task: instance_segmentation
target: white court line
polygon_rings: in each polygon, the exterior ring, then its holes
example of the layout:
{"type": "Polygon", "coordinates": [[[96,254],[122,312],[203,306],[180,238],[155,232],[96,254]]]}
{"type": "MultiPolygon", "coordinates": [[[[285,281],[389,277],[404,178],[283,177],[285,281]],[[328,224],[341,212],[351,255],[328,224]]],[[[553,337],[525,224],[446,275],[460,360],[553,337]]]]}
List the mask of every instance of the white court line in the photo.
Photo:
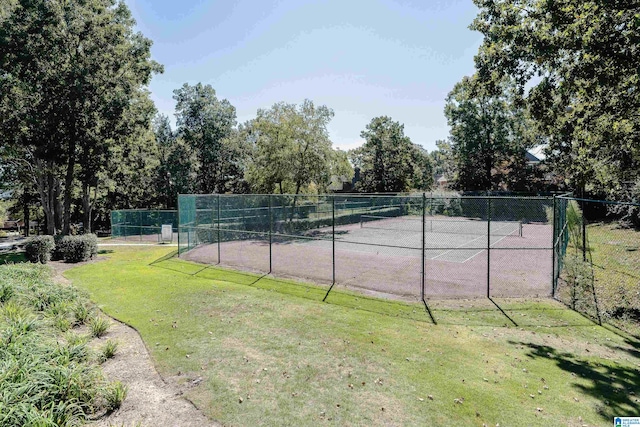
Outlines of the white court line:
{"type": "MultiPolygon", "coordinates": [[[[466,245],[480,239],[485,238],[482,234],[481,236],[466,242],[460,245],[453,249],[448,250],[436,256],[428,259],[430,260],[434,260],[448,253],[458,249],[463,249],[462,246],[466,245]]],[[[468,261],[476,256],[484,250],[485,248],[480,249],[476,248],[468,248],[468,250],[476,250],[475,254],[459,263],[464,263],[468,261]]],[[[502,240],[507,237],[507,235],[503,236],[495,242],[489,245],[491,247],[498,243],[502,240]]],[[[493,231],[495,232],[507,226],[509,224],[506,224],[493,231]]]]}
{"type": "MultiPolygon", "coordinates": [[[[462,249],[462,246],[469,244],[475,241],[486,237],[482,235],[474,239],[465,242],[453,249],[447,250],[444,252],[434,257],[430,258],[430,260],[434,260],[448,253],[458,249],[462,249]]],[[[478,248],[468,248],[466,249],[472,250],[478,248]]]]}

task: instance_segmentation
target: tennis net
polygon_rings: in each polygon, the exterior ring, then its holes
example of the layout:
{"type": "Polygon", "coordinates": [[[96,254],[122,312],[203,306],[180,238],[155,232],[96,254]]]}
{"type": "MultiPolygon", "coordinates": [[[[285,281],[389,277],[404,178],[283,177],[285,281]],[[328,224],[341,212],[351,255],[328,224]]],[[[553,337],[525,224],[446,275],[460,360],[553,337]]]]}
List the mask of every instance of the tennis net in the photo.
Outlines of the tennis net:
{"type": "MultiPolygon", "coordinates": [[[[488,230],[487,221],[463,219],[436,219],[426,218],[424,226],[425,232],[438,233],[464,234],[479,235],[487,235],[488,230]]],[[[368,215],[362,214],[360,224],[361,228],[366,228],[397,231],[402,231],[422,233],[422,218],[418,217],[394,217],[374,215],[368,215]]],[[[522,223],[518,221],[492,221],[489,226],[491,235],[504,236],[522,236],[522,223]]]]}

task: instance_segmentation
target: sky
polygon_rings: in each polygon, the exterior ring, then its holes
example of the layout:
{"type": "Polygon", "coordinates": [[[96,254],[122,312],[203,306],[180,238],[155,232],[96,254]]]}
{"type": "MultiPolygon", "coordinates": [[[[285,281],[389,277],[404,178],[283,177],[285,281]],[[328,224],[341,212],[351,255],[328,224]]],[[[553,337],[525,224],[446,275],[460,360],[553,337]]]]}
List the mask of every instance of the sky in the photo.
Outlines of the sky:
{"type": "Polygon", "coordinates": [[[478,12],[471,0],[217,0],[125,0],[137,22],[137,29],[153,41],[152,58],[164,65],[164,73],[154,76],[149,88],[158,111],[175,121],[173,91],[184,84],[209,83],[216,91],[218,98],[226,98],[235,106],[239,123],[255,118],[257,110],[281,101],[298,104],[307,99],[333,109],[335,115],[329,126],[330,137],[335,147],[345,150],[357,147],[365,141],[359,136],[373,117],[385,115],[404,124],[406,135],[429,151],[435,150],[435,140],[446,139],[449,131],[443,111],[447,94],[463,76],[472,74],[474,70],[473,58],[482,40],[481,34],[467,29],[478,12]]]}

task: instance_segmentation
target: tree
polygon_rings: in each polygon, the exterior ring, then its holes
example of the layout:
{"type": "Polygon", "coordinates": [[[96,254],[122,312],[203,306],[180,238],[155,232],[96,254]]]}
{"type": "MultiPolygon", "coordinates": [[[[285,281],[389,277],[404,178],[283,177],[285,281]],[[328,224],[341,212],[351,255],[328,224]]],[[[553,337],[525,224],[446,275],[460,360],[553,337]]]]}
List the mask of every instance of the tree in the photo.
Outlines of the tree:
{"type": "Polygon", "coordinates": [[[247,178],[252,187],[258,191],[271,193],[277,191],[281,193],[290,192],[297,194],[312,184],[318,188],[325,188],[329,185],[332,173],[332,166],[338,166],[337,158],[328,135],[327,126],[333,116],[333,111],[325,106],[316,107],[311,100],[305,100],[300,106],[282,103],[274,104],[269,110],[258,110],[257,118],[248,125],[248,133],[254,138],[255,144],[252,160],[247,172],[247,178]]]}
{"type": "Polygon", "coordinates": [[[176,106],[177,130],[180,135],[188,146],[195,151],[198,161],[196,168],[197,180],[197,190],[203,193],[217,193],[224,192],[226,180],[223,169],[224,162],[223,147],[223,140],[231,135],[236,124],[236,115],[235,108],[225,99],[219,100],[214,89],[209,85],[203,85],[199,83],[193,86],[186,83],[179,89],[174,90],[174,98],[177,102],[176,106]]]}
{"type": "Polygon", "coordinates": [[[223,191],[227,193],[241,194],[250,192],[250,186],[245,177],[251,159],[253,143],[250,127],[247,125],[240,124],[229,136],[222,140],[221,151],[222,173],[224,177],[223,191]]]}
{"type": "Polygon", "coordinates": [[[425,191],[431,189],[433,185],[433,167],[431,159],[428,152],[421,146],[413,143],[413,149],[411,153],[411,164],[413,168],[412,175],[411,188],[416,190],[425,191]]]}
{"type": "Polygon", "coordinates": [[[569,185],[582,191],[588,189],[615,195],[622,191],[629,171],[637,171],[640,166],[640,93],[638,85],[638,58],[640,54],[640,9],[637,2],[626,0],[615,2],[586,1],[580,0],[540,1],[474,0],[481,11],[470,28],[481,32],[485,38],[476,58],[476,65],[480,79],[496,88],[505,75],[513,78],[535,121],[536,130],[549,138],[548,160],[558,173],[566,177],[569,185]]]}
{"type": "Polygon", "coordinates": [[[414,145],[409,138],[404,135],[404,126],[398,122],[394,122],[390,117],[383,116],[372,119],[360,136],[365,139],[364,145],[349,152],[354,167],[361,169],[361,179],[357,184],[357,189],[364,192],[400,192],[407,191],[413,188],[424,190],[432,187],[432,172],[431,161],[421,147],[414,145]]]}
{"type": "Polygon", "coordinates": [[[453,151],[450,143],[445,140],[437,140],[436,145],[437,149],[431,152],[430,155],[433,166],[433,171],[436,176],[439,175],[447,177],[448,179],[452,179],[457,174],[453,151]]]}
{"type": "Polygon", "coordinates": [[[38,190],[45,213],[48,233],[53,234],[61,229],[65,233],[69,233],[73,200],[78,168],[83,171],[83,191],[95,185],[99,167],[104,165],[109,145],[117,143],[131,131],[130,126],[122,126],[123,118],[139,106],[138,101],[147,95],[140,91],[149,81],[153,72],[161,72],[162,68],[150,58],[150,41],[133,30],[135,23],[125,4],[111,0],[63,1],[57,0],[20,0],[3,10],[0,27],[0,110],[11,113],[0,117],[3,143],[21,147],[24,162],[38,190]]]}
{"type": "Polygon", "coordinates": [[[454,186],[464,190],[480,190],[485,191],[506,189],[509,176],[520,175],[521,170],[526,169],[525,152],[532,145],[526,131],[526,116],[524,110],[517,105],[515,87],[510,81],[500,82],[499,90],[489,91],[477,78],[477,76],[463,78],[461,82],[457,83],[446,99],[445,113],[450,127],[450,142],[457,173],[454,186]]]}

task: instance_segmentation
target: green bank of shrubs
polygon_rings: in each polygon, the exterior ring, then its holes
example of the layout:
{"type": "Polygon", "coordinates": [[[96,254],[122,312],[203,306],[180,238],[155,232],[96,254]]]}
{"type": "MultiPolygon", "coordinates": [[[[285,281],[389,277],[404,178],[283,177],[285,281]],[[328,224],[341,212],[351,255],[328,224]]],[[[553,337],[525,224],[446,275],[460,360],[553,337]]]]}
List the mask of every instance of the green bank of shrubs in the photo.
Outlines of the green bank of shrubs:
{"type": "MultiPolygon", "coordinates": [[[[89,346],[90,336],[81,325],[88,325],[97,315],[92,307],[87,315],[78,316],[78,307],[91,307],[87,297],[73,287],[57,285],[50,280],[49,270],[42,266],[29,264],[0,265],[0,288],[2,292],[0,307],[0,425],[8,427],[21,426],[76,426],[118,407],[127,392],[121,385],[107,381],[98,367],[105,357],[104,351],[94,351],[89,346]]],[[[109,350],[109,358],[115,351],[115,347],[109,350]]]]}
{"type": "Polygon", "coordinates": [[[57,260],[63,260],[66,262],[75,263],[89,260],[97,255],[97,236],[93,234],[84,234],[86,235],[68,236],[37,236],[29,238],[25,246],[26,255],[28,260],[32,262],[47,263],[50,259],[57,260]]]}

